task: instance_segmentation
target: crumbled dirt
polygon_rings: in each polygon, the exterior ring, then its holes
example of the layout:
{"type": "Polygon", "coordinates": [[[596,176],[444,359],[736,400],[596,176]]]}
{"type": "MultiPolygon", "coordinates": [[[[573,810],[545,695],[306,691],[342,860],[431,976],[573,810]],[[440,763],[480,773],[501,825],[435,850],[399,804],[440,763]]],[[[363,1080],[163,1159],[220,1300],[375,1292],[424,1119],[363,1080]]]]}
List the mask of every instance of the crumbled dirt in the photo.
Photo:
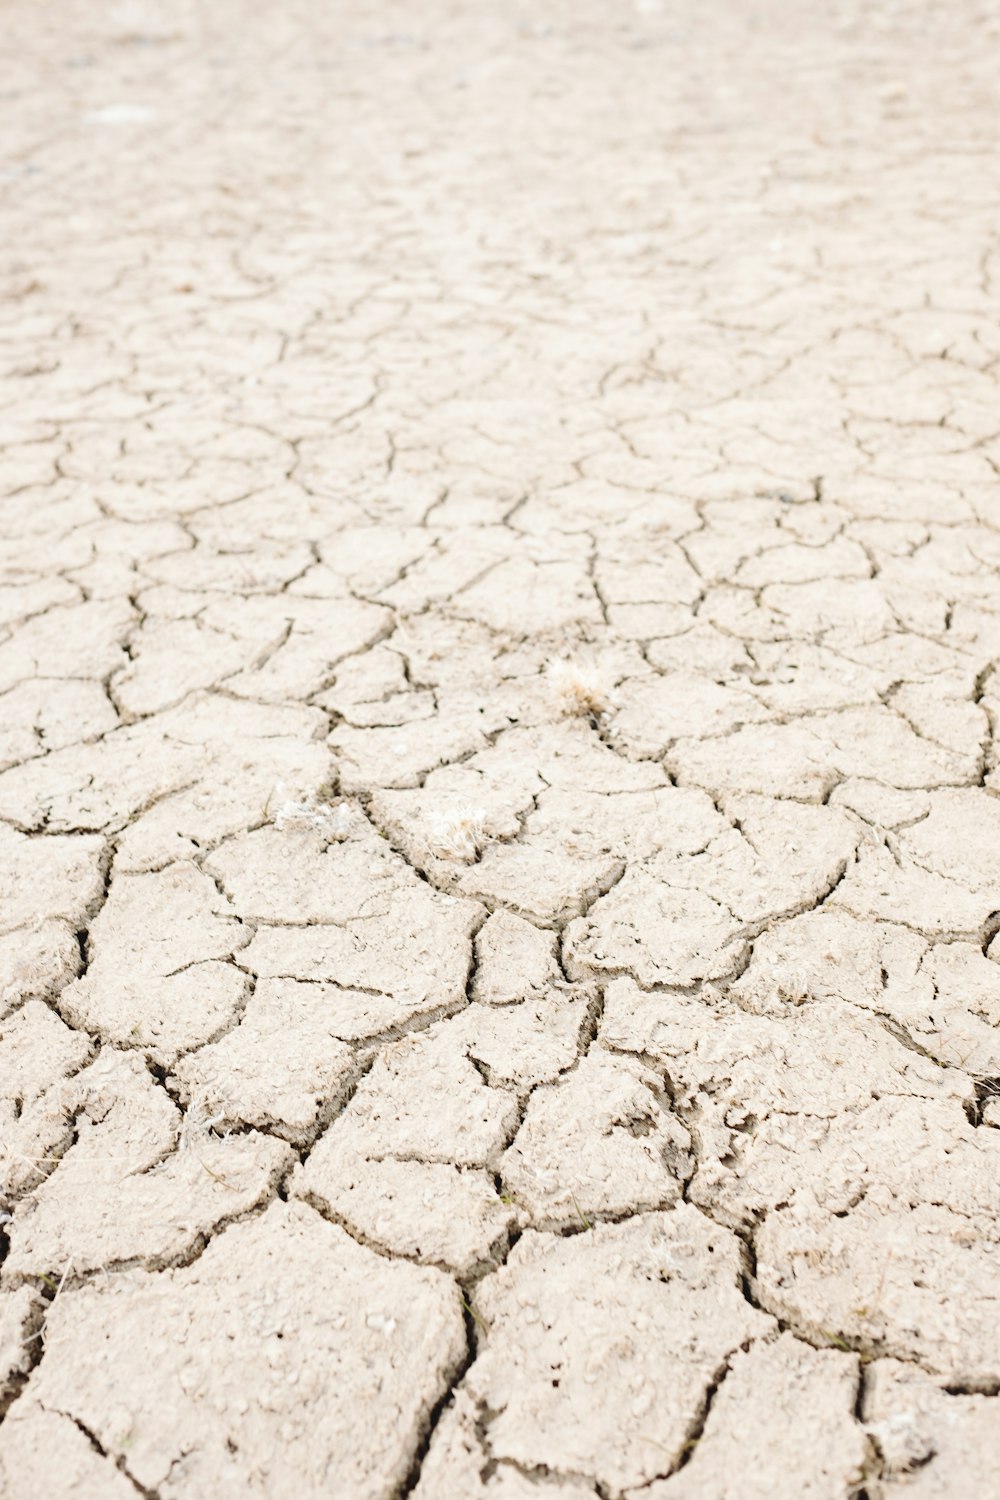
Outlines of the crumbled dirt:
{"type": "Polygon", "coordinates": [[[995,57],[1000,19],[979,0],[840,0],[832,6],[669,0],[402,0],[10,2],[0,204],[0,1500],[320,1500],[957,1500],[994,1493],[1000,1460],[1000,271],[995,57]]]}

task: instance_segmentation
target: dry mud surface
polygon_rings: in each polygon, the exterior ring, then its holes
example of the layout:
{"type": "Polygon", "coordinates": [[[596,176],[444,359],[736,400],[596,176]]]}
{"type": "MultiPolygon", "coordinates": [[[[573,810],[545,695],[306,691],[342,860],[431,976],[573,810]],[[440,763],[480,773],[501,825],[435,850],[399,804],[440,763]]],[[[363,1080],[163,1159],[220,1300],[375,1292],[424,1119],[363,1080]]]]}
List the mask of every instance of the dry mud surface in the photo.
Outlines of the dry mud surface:
{"type": "Polygon", "coordinates": [[[803,1500],[925,1500],[995,1494],[1000,1466],[1000,547],[1000,258],[995,64],[1000,22],[988,4],[652,0],[91,3],[11,0],[0,185],[3,532],[0,619],[0,1494],[4,1500],[803,1500]]]}

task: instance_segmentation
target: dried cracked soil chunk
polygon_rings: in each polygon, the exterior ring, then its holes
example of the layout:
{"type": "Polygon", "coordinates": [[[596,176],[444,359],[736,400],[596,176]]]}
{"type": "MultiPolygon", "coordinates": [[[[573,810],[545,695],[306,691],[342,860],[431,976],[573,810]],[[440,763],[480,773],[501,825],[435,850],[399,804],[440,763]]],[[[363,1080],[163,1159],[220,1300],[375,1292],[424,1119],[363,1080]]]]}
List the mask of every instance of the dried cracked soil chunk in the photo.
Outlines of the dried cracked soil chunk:
{"type": "Polygon", "coordinates": [[[975,1130],[959,1106],[913,1099],[885,1099],[867,1109],[862,1117],[837,1119],[808,1152],[810,1183],[768,1214],[756,1238],[756,1279],[763,1304],[822,1342],[826,1329],[899,1357],[916,1360],[957,1384],[993,1383],[1000,1377],[1000,1319],[993,1290],[1000,1270],[1000,1138],[994,1130],[975,1130]]]}
{"type": "Polygon", "coordinates": [[[56,918],[81,926],[90,909],[97,904],[104,887],[99,863],[104,841],[95,837],[28,837],[0,821],[0,930],[5,934],[56,918]]]}
{"type": "Polygon", "coordinates": [[[988,1493],[1000,1462],[1000,1433],[996,1422],[994,1397],[949,1391],[945,1382],[909,1365],[892,1360],[878,1360],[868,1369],[861,1415],[875,1444],[882,1464],[881,1481],[876,1491],[880,1500],[896,1500],[896,1495],[912,1495],[917,1500],[948,1500],[957,1493],[988,1493]]]}
{"type": "Polygon", "coordinates": [[[67,1079],[89,1059],[91,1048],[88,1038],[69,1029],[48,1007],[38,1001],[30,1001],[0,1025],[0,1191],[15,1194],[40,1181],[57,1162],[57,1149],[68,1139],[67,1079]]]}
{"type": "Polygon", "coordinates": [[[49,1176],[15,1210],[9,1231],[10,1249],[2,1267],[4,1280],[71,1270],[80,1274],[123,1262],[165,1263],[191,1252],[219,1224],[265,1202],[292,1158],[284,1144],[253,1132],[224,1139],[205,1133],[182,1135],[180,1112],[135,1055],[109,1050],[60,1089],[64,1130],[70,1135],[49,1176]]]}
{"type": "Polygon", "coordinates": [[[516,1003],[545,988],[558,974],[555,964],[555,936],[550,932],[540,929],[504,909],[489,916],[476,935],[475,944],[476,969],[473,982],[473,994],[478,1001],[497,1005],[516,1003]]]}
{"type": "Polygon", "coordinates": [[[337,993],[321,986],[277,981],[260,981],[236,1027],[218,1040],[181,1060],[174,1072],[185,1103],[201,1117],[265,1127],[293,1142],[305,1140],[320,1119],[340,1104],[356,1073],[353,1050],[337,1038],[334,1017],[337,993]]]}
{"type": "Polygon", "coordinates": [[[26,999],[57,995],[80,970],[82,959],[76,929],[62,919],[42,921],[0,936],[0,1015],[5,1015],[26,999]]]}
{"type": "MultiPolygon", "coordinates": [[[[191,1267],[158,1275],[136,1272],[65,1293],[50,1311],[44,1359],[21,1406],[27,1419],[40,1410],[63,1412],[90,1432],[108,1453],[121,1460],[135,1483],[170,1499],[228,1492],[286,1498],[338,1494],[381,1500],[404,1480],[429,1411],[446,1389],[465,1350],[459,1291],[436,1270],[389,1263],[359,1245],[304,1205],[275,1204],[261,1218],[229,1228],[191,1267]]],[[[21,1460],[42,1480],[47,1460],[43,1446],[21,1460]]],[[[9,1461],[0,1435],[0,1460],[9,1461]]]]}
{"type": "Polygon", "coordinates": [[[48,679],[23,681],[0,696],[0,771],[45,753],[85,740],[92,740],[117,726],[117,715],[101,685],[96,682],[48,679]]]}
{"type": "Polygon", "coordinates": [[[878,1018],[829,1000],[787,1005],[780,1014],[752,1014],[721,1001],[714,1011],[704,1001],[680,995],[644,995],[622,979],[610,987],[601,1035],[606,1044],[650,1054],[667,1069],[678,1111],[697,1141],[698,1161],[689,1196],[713,1215],[756,1234],[756,1285],[761,1304],[822,1344],[831,1334],[920,1361],[958,1381],[990,1381],[997,1377],[997,1309],[989,1289],[998,1271],[996,1133],[970,1124],[971,1081],[904,1045],[878,1018]]]}
{"type": "Polygon", "coordinates": [[[898,788],[928,788],[977,780],[979,748],[976,740],[966,741],[963,754],[925,740],[895,714],[878,704],[870,708],[817,716],[789,724],[747,724],[729,737],[684,740],[670,751],[668,764],[682,782],[703,786],[715,794],[758,793],[777,798],[798,798],[820,802],[843,777],[870,776],[898,788]]]}
{"type": "Polygon", "coordinates": [[[551,1229],[588,1224],[590,1217],[603,1218],[669,1206],[680,1197],[690,1164],[690,1143],[687,1131],[671,1113],[663,1088],[663,1079],[637,1061],[594,1050],[565,1079],[534,1091],[515,1142],[504,1155],[501,1169],[505,1187],[533,1227],[551,1229]]]}
{"type": "Polygon", "coordinates": [[[335,755],[340,785],[347,793],[361,793],[372,787],[404,788],[417,786],[435,768],[484,748],[486,741],[476,713],[454,722],[439,718],[396,726],[359,729],[349,725],[341,725],[330,737],[330,746],[335,755]]]}
{"type": "Polygon", "coordinates": [[[306,790],[322,783],[329,773],[329,755],[317,739],[326,724],[323,714],[302,705],[253,705],[211,693],[197,693],[167,712],[116,729],[94,743],[73,745],[0,774],[0,815],[25,826],[63,831],[121,828],[118,861],[121,870],[155,870],[170,862],[196,856],[210,843],[255,824],[279,785],[306,790]]]}
{"type": "Polygon", "coordinates": [[[474,1004],[447,1023],[451,1034],[462,1038],[467,1055],[494,1085],[513,1087],[519,1092],[553,1080],[572,1065],[578,1057],[595,1010],[595,997],[585,989],[560,986],[541,997],[503,1006],[474,1004]]]}
{"type": "Polygon", "coordinates": [[[90,962],[85,975],[66,990],[61,1001],[68,1019],[124,1046],[143,1046],[158,1060],[171,1062],[180,1050],[207,1039],[236,1015],[247,988],[246,976],[229,961],[248,942],[250,934],[208,876],[186,862],[150,874],[113,876],[107,901],[91,926],[88,942],[90,962]]]}
{"type": "Polygon", "coordinates": [[[6,1500],[34,1500],[39,1495],[65,1495],[77,1500],[134,1500],[136,1487],[127,1476],[116,1468],[113,1458],[101,1454],[87,1435],[69,1415],[20,1402],[6,1417],[0,1439],[0,1492],[6,1500]]]}
{"type": "Polygon", "coordinates": [[[504,1245],[515,1220],[514,1210],[499,1196],[489,1173],[445,1163],[372,1155],[347,1131],[335,1133],[316,1148],[295,1190],[364,1242],[386,1253],[442,1267],[464,1276],[488,1266],[504,1245]]]}
{"type": "Polygon", "coordinates": [[[132,607],[127,599],[95,600],[54,607],[23,622],[0,645],[0,693],[24,680],[48,674],[52,662],[58,662],[61,675],[99,681],[124,663],[125,658],[121,643],[122,634],[132,620],[132,607]]]}
{"type": "Polygon", "coordinates": [[[745,1009],[779,1012],[787,1004],[803,1004],[811,999],[840,1001],[866,1009],[904,1028],[904,1033],[942,1064],[961,1069],[973,1077],[994,1077],[1000,1070],[1000,966],[986,957],[978,944],[949,940],[934,945],[905,926],[865,922],[833,907],[802,915],[764,934],[756,941],[749,966],[731,990],[745,1009]]]}
{"type": "Polygon", "coordinates": [[[540,1495],[555,1493],[562,1500],[592,1500],[598,1493],[593,1484],[573,1479],[560,1481],[551,1470],[544,1470],[544,1479],[522,1471],[511,1464],[495,1461],[486,1445],[480,1406],[461,1386],[440,1418],[431,1448],[421,1467],[420,1478],[414,1493],[415,1500],[438,1500],[442,1496],[460,1495],[466,1500],[539,1500],[540,1495]]]}
{"type": "Polygon", "coordinates": [[[544,1464],[563,1474],[591,1476],[614,1492],[646,1483],[678,1462],[707,1388],[729,1356],[747,1340],[768,1333],[773,1321],[747,1304],[740,1289],[740,1247],[736,1238],[684,1204],[669,1212],[638,1216],[621,1225],[598,1225],[590,1232],[565,1238],[529,1231],[519,1240],[504,1267],[480,1286],[475,1306],[489,1329],[482,1350],[465,1380],[470,1394],[488,1408],[487,1439],[492,1455],[529,1468],[544,1464]]]}
{"type": "Polygon", "coordinates": [[[34,1362],[34,1343],[39,1337],[44,1304],[38,1292],[31,1287],[23,1286],[10,1291],[0,1292],[0,1413],[4,1410],[17,1389],[18,1381],[27,1375],[34,1362]]]}
{"type": "Polygon", "coordinates": [[[501,1199],[486,1168],[496,1163],[519,1118],[517,1099],[507,1091],[488,1087],[449,1024],[386,1049],[357,1090],[347,1108],[323,1136],[296,1177],[296,1188],[362,1237],[399,1254],[466,1272],[489,1259],[490,1250],[507,1235],[515,1214],[501,1199]]]}
{"type": "Polygon", "coordinates": [[[629,867],[620,881],[568,929],[567,951],[572,972],[629,971],[642,985],[685,985],[729,974],[746,954],[748,939],[766,922],[816,904],[835,887],[856,847],[857,832],[844,814],[825,808],[813,808],[790,803],[768,805],[763,799],[747,799],[734,814],[734,826],[716,813],[705,846],[697,851],[664,849],[644,864],[629,867]]]}
{"type": "Polygon", "coordinates": [[[770,1500],[840,1500],[864,1481],[867,1455],[864,1433],[853,1416],[859,1375],[857,1358],[830,1350],[815,1350],[784,1332],[775,1342],[758,1342],[734,1354],[714,1394],[705,1425],[691,1453],[690,1461],[676,1475],[629,1494],[628,1500],[770,1500]]]}
{"type": "Polygon", "coordinates": [[[319,837],[284,834],[276,828],[268,828],[223,846],[210,863],[241,916],[256,922],[257,932],[240,955],[240,961],[260,976],[330,982],[345,990],[344,1025],[337,1035],[372,1036],[427,1012],[457,1008],[463,1004],[471,956],[471,938],[483,915],[477,905],[433,890],[372,831],[324,847],[319,837]]]}

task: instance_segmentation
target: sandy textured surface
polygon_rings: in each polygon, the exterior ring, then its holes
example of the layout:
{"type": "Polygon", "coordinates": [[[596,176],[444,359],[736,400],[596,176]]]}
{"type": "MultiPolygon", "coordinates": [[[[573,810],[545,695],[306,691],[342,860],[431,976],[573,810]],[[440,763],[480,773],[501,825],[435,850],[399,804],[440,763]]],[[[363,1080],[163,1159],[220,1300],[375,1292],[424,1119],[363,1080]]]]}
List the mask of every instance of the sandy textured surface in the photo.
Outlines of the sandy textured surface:
{"type": "Polygon", "coordinates": [[[0,1500],[959,1500],[996,1493],[1000,1445],[1000,250],[996,8],[979,0],[710,0],[7,0],[0,191],[0,1500]]]}

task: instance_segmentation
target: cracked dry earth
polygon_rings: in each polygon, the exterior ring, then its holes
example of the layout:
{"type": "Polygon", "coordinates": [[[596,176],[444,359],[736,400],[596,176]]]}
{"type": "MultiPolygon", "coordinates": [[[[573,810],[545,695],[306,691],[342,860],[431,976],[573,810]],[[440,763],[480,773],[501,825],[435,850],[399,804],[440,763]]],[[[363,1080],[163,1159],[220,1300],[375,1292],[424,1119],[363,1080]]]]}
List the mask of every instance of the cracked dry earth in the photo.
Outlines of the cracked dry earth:
{"type": "Polygon", "coordinates": [[[1000,256],[994,65],[1000,22],[975,0],[800,5],[601,0],[92,4],[11,0],[2,156],[2,586],[0,590],[0,1245],[0,1495],[5,1500],[311,1500],[925,1500],[995,1493],[1000,1462],[1000,675],[1000,256]]]}

